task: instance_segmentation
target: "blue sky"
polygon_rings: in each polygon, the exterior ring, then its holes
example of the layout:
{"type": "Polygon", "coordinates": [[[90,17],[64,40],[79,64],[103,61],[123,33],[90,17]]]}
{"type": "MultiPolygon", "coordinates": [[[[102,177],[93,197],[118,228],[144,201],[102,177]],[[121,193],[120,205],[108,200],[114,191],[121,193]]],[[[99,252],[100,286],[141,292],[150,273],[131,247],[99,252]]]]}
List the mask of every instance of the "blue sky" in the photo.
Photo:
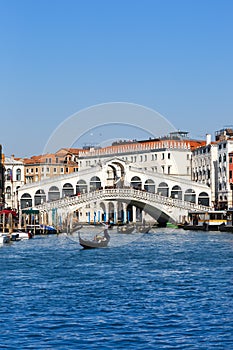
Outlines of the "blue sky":
{"type": "MultiPolygon", "coordinates": [[[[139,104],[156,110],[166,118],[178,129],[189,131],[193,138],[204,138],[206,133],[214,134],[216,130],[228,125],[233,125],[233,48],[232,44],[233,30],[233,1],[229,0],[105,0],[42,0],[38,1],[26,0],[0,0],[0,111],[1,117],[0,142],[6,155],[29,156],[41,153],[47,140],[56,128],[67,118],[80,110],[96,104],[119,101],[139,104]]],[[[135,129],[135,139],[140,136],[135,129]]]]}

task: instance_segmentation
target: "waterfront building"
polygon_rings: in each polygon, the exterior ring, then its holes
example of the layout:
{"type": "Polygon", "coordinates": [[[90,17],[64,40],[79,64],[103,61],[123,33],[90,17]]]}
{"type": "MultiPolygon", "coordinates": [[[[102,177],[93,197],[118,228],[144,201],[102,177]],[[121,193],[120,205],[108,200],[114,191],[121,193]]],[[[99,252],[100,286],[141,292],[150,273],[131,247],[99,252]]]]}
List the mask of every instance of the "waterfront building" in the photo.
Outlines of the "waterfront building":
{"type": "Polygon", "coordinates": [[[15,158],[13,154],[11,157],[5,157],[5,207],[7,208],[18,209],[18,191],[20,187],[24,185],[24,163],[17,158],[15,158]]]}
{"type": "Polygon", "coordinates": [[[233,130],[228,128],[221,130],[216,133],[216,138],[218,141],[218,176],[217,180],[218,192],[218,209],[227,209],[232,206],[232,196],[231,181],[230,174],[231,176],[230,170],[232,170],[230,161],[232,161],[232,157],[230,155],[233,151],[233,130]]]}
{"type": "Polygon", "coordinates": [[[40,181],[44,179],[63,175],[72,173],[73,172],[78,171],[77,160],[79,150],[74,148],[63,148],[59,150],[54,154],[48,154],[36,156],[32,156],[31,158],[25,158],[21,160],[24,162],[25,168],[25,183],[31,183],[40,181]]]}
{"type": "Polygon", "coordinates": [[[207,133],[206,138],[206,144],[193,150],[192,155],[192,180],[199,183],[204,184],[211,188],[212,205],[216,207],[218,199],[218,190],[217,186],[218,174],[218,146],[217,142],[211,142],[211,135],[207,133]]]}
{"type": "MultiPolygon", "coordinates": [[[[167,138],[150,140],[127,142],[117,142],[110,146],[96,149],[91,147],[89,150],[83,150],[79,151],[78,164],[79,169],[86,170],[103,163],[114,157],[124,160],[128,164],[146,172],[149,171],[160,174],[164,174],[172,176],[177,176],[191,180],[191,164],[192,150],[205,144],[205,141],[191,140],[187,138],[183,139],[178,138],[180,132],[178,132],[167,138]]],[[[109,168],[109,177],[112,172],[109,168]]]]}
{"type": "Polygon", "coordinates": [[[5,181],[4,176],[4,156],[2,152],[2,145],[0,145],[0,209],[1,211],[4,207],[4,179],[5,181]]]}

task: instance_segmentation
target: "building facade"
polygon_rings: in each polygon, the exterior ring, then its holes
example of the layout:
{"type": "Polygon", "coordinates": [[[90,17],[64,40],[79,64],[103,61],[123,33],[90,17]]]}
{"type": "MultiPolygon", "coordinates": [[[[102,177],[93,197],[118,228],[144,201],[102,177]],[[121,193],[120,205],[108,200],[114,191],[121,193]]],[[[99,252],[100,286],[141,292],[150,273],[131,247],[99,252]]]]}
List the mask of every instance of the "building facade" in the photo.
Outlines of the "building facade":
{"type": "Polygon", "coordinates": [[[2,152],[2,145],[0,145],[0,209],[1,211],[4,207],[4,186],[5,188],[4,182],[5,178],[4,177],[4,156],[2,152]]]}
{"type": "Polygon", "coordinates": [[[216,207],[218,199],[218,190],[217,186],[218,172],[218,146],[217,142],[211,142],[211,137],[208,133],[206,136],[206,144],[193,150],[192,155],[192,180],[201,184],[205,184],[211,188],[212,206],[216,207]]]}
{"type": "Polygon", "coordinates": [[[40,181],[47,178],[59,176],[69,174],[73,172],[78,171],[77,159],[79,151],[78,149],[67,149],[63,148],[65,149],[61,149],[54,154],[48,154],[36,156],[29,158],[21,159],[24,163],[25,167],[25,171],[24,175],[25,179],[25,183],[31,183],[40,181]]]}
{"type": "Polygon", "coordinates": [[[232,199],[231,178],[230,179],[231,174],[230,171],[232,170],[230,160],[232,161],[232,159],[230,155],[233,151],[233,138],[229,138],[231,139],[223,139],[219,141],[218,146],[218,180],[217,184],[218,188],[218,208],[221,209],[227,209],[232,206],[232,199]]]}
{"type": "Polygon", "coordinates": [[[5,207],[13,209],[18,210],[19,206],[18,196],[18,192],[19,188],[23,186],[25,182],[24,179],[24,163],[14,158],[13,154],[11,157],[5,157],[5,207]]]}

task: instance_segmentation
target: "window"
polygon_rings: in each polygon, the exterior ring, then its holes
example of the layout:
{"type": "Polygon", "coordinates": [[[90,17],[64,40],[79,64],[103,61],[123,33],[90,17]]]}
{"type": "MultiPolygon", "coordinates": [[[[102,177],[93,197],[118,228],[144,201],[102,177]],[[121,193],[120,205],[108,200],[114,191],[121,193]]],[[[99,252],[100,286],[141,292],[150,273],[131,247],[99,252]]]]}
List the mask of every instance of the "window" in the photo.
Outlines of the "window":
{"type": "Polygon", "coordinates": [[[53,172],[56,173],[57,173],[57,168],[54,168],[53,172]]]}
{"type": "Polygon", "coordinates": [[[6,195],[7,199],[10,199],[11,197],[11,188],[9,185],[6,189],[6,195]]]}
{"type": "Polygon", "coordinates": [[[48,166],[46,169],[47,174],[48,173],[50,173],[50,168],[48,166]]]}
{"type": "Polygon", "coordinates": [[[60,171],[62,174],[64,172],[64,168],[61,168],[60,171]]]}
{"type": "Polygon", "coordinates": [[[140,162],[144,161],[143,160],[143,156],[141,154],[140,158],[140,162]]]}
{"type": "Polygon", "coordinates": [[[163,161],[164,159],[164,153],[162,153],[161,158],[163,161]]]}
{"type": "Polygon", "coordinates": [[[16,181],[21,181],[21,169],[17,169],[16,172],[16,181]]]}
{"type": "Polygon", "coordinates": [[[168,159],[170,159],[170,153],[168,153],[168,159]]]}
{"type": "Polygon", "coordinates": [[[36,167],[35,172],[38,173],[38,168],[37,169],[36,167]]]}
{"type": "Polygon", "coordinates": [[[229,158],[229,163],[232,163],[232,157],[229,158]]]}
{"type": "Polygon", "coordinates": [[[58,163],[58,157],[56,157],[56,163],[58,163]]]}
{"type": "Polygon", "coordinates": [[[171,166],[168,166],[168,174],[170,174],[171,166]]]}
{"type": "Polygon", "coordinates": [[[147,155],[145,155],[145,161],[147,161],[147,155]]]}

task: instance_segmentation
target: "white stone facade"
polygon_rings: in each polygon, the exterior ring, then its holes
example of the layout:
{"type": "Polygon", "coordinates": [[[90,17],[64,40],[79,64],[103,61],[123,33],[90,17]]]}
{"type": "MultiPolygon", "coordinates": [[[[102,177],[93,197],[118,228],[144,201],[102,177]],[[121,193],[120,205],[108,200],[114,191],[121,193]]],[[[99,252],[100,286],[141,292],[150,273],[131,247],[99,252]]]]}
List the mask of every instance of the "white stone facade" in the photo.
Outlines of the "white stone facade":
{"type": "Polygon", "coordinates": [[[217,177],[218,151],[218,147],[217,143],[208,143],[204,146],[200,147],[193,151],[192,158],[192,180],[199,183],[204,184],[210,187],[211,191],[212,202],[213,206],[216,204],[217,198],[217,177]]]}
{"type": "Polygon", "coordinates": [[[14,159],[14,157],[6,157],[4,162],[5,170],[5,207],[9,207],[13,209],[18,209],[19,205],[18,200],[18,191],[24,184],[24,166],[23,162],[14,159]]]}
{"type": "Polygon", "coordinates": [[[229,153],[233,152],[233,139],[228,139],[226,140],[221,140],[218,144],[218,168],[217,166],[218,172],[217,182],[218,190],[218,202],[219,208],[226,209],[229,207],[232,207],[232,191],[230,186],[229,175],[229,153]]]}

